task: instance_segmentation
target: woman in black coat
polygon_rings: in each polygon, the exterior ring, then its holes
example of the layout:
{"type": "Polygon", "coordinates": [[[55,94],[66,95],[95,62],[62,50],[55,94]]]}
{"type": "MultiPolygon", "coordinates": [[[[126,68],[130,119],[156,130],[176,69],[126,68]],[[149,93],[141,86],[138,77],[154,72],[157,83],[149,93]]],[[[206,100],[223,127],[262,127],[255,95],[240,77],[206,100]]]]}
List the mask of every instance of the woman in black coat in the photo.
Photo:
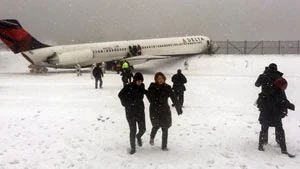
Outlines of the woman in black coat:
{"type": "Polygon", "coordinates": [[[171,127],[172,123],[171,112],[170,107],[168,103],[168,98],[170,97],[174,104],[176,108],[178,115],[182,115],[182,110],[181,106],[176,97],[170,85],[169,85],[165,83],[166,79],[165,75],[163,73],[159,72],[154,76],[155,83],[151,83],[148,89],[147,97],[150,103],[150,116],[151,122],[153,127],[152,128],[150,142],[151,145],[154,145],[154,139],[156,134],[160,127],[161,129],[162,127],[162,150],[167,151],[168,128],[171,127]]]}

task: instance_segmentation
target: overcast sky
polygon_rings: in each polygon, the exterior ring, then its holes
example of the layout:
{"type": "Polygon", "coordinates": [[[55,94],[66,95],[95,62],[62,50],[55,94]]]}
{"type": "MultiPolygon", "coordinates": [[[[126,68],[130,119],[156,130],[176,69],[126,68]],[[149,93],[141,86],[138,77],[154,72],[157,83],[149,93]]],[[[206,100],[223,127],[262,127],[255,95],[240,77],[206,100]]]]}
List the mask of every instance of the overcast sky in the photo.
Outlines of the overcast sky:
{"type": "Polygon", "coordinates": [[[0,19],[13,18],[19,20],[23,27],[38,39],[42,41],[51,41],[61,44],[123,40],[147,38],[192,35],[206,35],[215,40],[300,40],[300,0],[56,0],[52,1],[48,0],[0,0],[0,19]]]}

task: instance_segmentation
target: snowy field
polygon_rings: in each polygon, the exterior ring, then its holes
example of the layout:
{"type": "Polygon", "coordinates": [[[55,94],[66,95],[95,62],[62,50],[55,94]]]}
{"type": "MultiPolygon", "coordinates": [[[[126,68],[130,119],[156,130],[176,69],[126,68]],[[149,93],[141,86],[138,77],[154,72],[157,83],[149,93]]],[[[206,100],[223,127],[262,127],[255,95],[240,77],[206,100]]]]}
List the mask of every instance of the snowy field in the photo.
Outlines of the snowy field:
{"type": "MultiPolygon", "coordinates": [[[[258,120],[259,113],[254,103],[260,90],[253,85],[258,76],[271,61],[277,63],[280,71],[284,72],[289,84],[287,91],[288,99],[296,105],[296,112],[290,111],[288,117],[283,120],[288,149],[291,153],[300,154],[300,97],[300,68],[300,56],[222,56],[197,56],[189,59],[189,70],[182,70],[188,79],[184,111],[182,116],[178,116],[173,108],[173,124],[169,132],[168,152],[161,151],[161,132],[156,136],[154,148],[148,144],[151,125],[149,118],[148,102],[145,98],[147,131],[143,137],[144,143],[143,147],[137,149],[137,153],[129,156],[126,151],[129,147],[129,131],[124,110],[117,96],[122,86],[120,76],[113,72],[106,72],[104,79],[104,88],[100,90],[94,89],[94,83],[87,70],[81,77],[77,77],[74,72],[62,70],[50,70],[50,73],[38,75],[28,74],[28,62],[19,55],[15,55],[8,52],[1,52],[0,58],[0,169],[65,169],[69,168],[80,169],[116,169],[120,168],[147,169],[204,169],[209,168],[224,169],[296,169],[300,167],[300,155],[293,159],[281,154],[280,149],[276,144],[274,138],[274,128],[269,129],[269,142],[264,153],[257,150],[260,127],[258,120]]],[[[146,88],[153,80],[153,76],[156,71],[162,71],[166,73],[169,84],[171,75],[179,68],[183,68],[183,59],[170,59],[170,60],[150,62],[141,66],[135,68],[145,74],[145,82],[146,88]]]]}

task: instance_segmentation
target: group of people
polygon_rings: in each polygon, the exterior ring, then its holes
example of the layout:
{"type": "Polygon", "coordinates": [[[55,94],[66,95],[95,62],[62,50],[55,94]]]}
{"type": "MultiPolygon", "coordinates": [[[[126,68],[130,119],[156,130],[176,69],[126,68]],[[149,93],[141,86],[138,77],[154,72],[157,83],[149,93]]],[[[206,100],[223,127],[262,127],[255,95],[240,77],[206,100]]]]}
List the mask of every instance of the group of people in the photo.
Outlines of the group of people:
{"type": "Polygon", "coordinates": [[[140,45],[135,45],[133,46],[129,46],[129,51],[127,55],[127,57],[138,56],[142,55],[142,49],[140,45]]]}
{"type": "MultiPolygon", "coordinates": [[[[99,88],[97,87],[102,88],[103,82],[102,78],[104,77],[104,73],[102,68],[103,64],[99,63],[94,66],[93,65],[92,71],[92,75],[95,80],[95,89],[99,88]],[[98,84],[99,81],[99,85],[98,84]]],[[[121,73],[123,85],[124,86],[129,83],[131,83],[131,82],[133,75],[131,71],[130,64],[125,60],[122,65],[121,73]]]]}
{"type": "MultiPolygon", "coordinates": [[[[138,72],[133,75],[129,66],[129,63],[125,61],[122,66],[122,74],[123,87],[118,95],[121,101],[121,104],[125,107],[126,117],[129,125],[130,133],[130,145],[131,147],[130,154],[134,154],[136,151],[136,139],[139,146],[143,146],[142,137],[146,130],[145,119],[145,115],[144,96],[146,96],[150,104],[149,110],[152,127],[149,144],[154,145],[154,140],[157,132],[161,127],[162,131],[162,142],[161,149],[167,152],[168,130],[172,124],[171,111],[168,101],[170,97],[179,116],[182,114],[182,109],[184,101],[185,84],[188,81],[179,68],[176,74],[172,76],[173,87],[172,87],[166,83],[166,76],[161,72],[157,72],[154,77],[154,82],[151,83],[147,90],[145,89],[143,73],[138,72]],[[137,124],[139,131],[137,134],[137,124]],[[130,81],[133,76],[133,81],[130,81]]],[[[264,145],[268,144],[268,131],[269,127],[275,127],[275,141],[279,144],[282,153],[290,155],[287,150],[284,130],[282,124],[282,120],[288,113],[288,109],[295,110],[295,105],[288,100],[285,91],[288,84],[282,73],[277,68],[277,64],[271,63],[257,79],[255,83],[255,87],[261,87],[261,91],[258,96],[256,104],[260,112],[259,119],[261,126],[261,130],[259,134],[258,150],[264,151],[264,145]]],[[[99,64],[93,69],[93,74],[95,78],[95,88],[98,88],[98,82],[100,82],[100,88],[102,88],[102,82],[103,72],[99,64]]]]}
{"type": "Polygon", "coordinates": [[[255,83],[255,87],[261,87],[261,92],[258,97],[257,102],[257,106],[260,112],[259,119],[261,126],[261,130],[259,134],[259,139],[258,150],[264,151],[264,147],[268,142],[268,131],[269,127],[275,127],[275,140],[279,145],[283,154],[289,154],[287,150],[284,130],[282,126],[282,119],[288,114],[288,109],[295,110],[294,104],[290,103],[286,96],[285,91],[287,87],[287,81],[283,77],[283,73],[279,72],[276,64],[272,63],[267,67],[265,68],[264,72],[260,75],[255,83]]]}
{"type": "MultiPolygon", "coordinates": [[[[136,151],[136,139],[138,145],[142,147],[142,137],[146,130],[145,119],[145,108],[143,99],[145,95],[150,103],[149,109],[152,128],[149,142],[153,147],[156,134],[161,127],[162,131],[162,143],[161,148],[164,152],[168,150],[167,146],[168,138],[168,130],[172,125],[171,109],[168,103],[168,100],[170,97],[176,109],[178,115],[182,114],[183,99],[180,101],[178,96],[175,92],[179,83],[174,84],[173,88],[168,84],[166,82],[166,76],[161,72],[157,72],[154,77],[154,82],[151,83],[147,91],[145,88],[143,75],[138,71],[134,76],[132,82],[124,86],[118,95],[120,99],[121,103],[125,108],[126,116],[129,125],[130,133],[130,143],[131,149],[129,153],[133,155],[136,151]],[[139,132],[137,134],[137,125],[138,125],[139,132]]],[[[185,81],[180,86],[180,91],[186,80],[184,76],[185,81]]],[[[174,80],[179,79],[178,77],[174,75],[174,80]]],[[[181,74],[180,70],[177,71],[181,74]]]]}

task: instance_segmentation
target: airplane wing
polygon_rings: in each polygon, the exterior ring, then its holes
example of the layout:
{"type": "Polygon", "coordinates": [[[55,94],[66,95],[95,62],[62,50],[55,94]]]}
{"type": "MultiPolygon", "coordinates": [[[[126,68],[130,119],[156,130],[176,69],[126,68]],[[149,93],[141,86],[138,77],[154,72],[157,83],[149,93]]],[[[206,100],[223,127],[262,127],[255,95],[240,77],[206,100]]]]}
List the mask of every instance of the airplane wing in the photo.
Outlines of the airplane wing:
{"type": "Polygon", "coordinates": [[[140,56],[135,56],[127,58],[125,58],[131,65],[135,65],[140,64],[153,60],[165,59],[172,58],[169,56],[160,56],[146,55],[142,55],[140,56]]]}

